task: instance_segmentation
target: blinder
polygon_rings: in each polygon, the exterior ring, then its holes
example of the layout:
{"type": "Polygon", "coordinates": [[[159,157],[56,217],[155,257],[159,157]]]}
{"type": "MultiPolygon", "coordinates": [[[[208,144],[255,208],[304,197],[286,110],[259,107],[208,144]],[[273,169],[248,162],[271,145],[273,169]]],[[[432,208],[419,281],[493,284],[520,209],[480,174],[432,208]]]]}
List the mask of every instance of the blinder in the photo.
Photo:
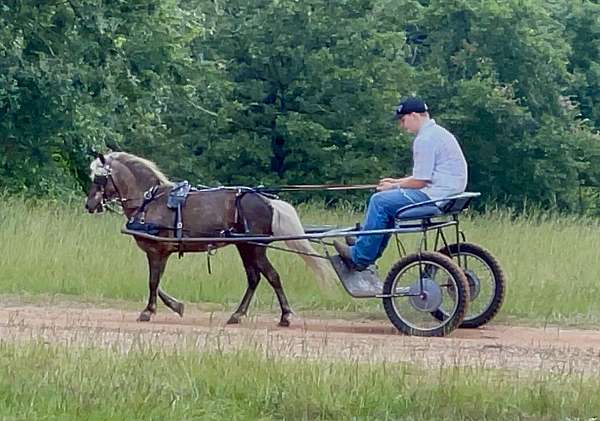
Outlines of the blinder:
{"type": "Polygon", "coordinates": [[[112,183],[119,197],[119,200],[123,200],[120,198],[120,194],[112,178],[111,172],[109,167],[101,167],[98,171],[94,176],[92,182],[95,185],[101,190],[102,194],[102,200],[99,204],[98,211],[104,211],[105,209],[109,209],[109,203],[114,201],[114,198],[107,197],[106,192],[106,187],[108,184],[109,178],[112,183]]]}
{"type": "Polygon", "coordinates": [[[92,183],[103,188],[106,187],[106,186],[108,182],[108,175],[95,175],[93,179],[92,183]]]}

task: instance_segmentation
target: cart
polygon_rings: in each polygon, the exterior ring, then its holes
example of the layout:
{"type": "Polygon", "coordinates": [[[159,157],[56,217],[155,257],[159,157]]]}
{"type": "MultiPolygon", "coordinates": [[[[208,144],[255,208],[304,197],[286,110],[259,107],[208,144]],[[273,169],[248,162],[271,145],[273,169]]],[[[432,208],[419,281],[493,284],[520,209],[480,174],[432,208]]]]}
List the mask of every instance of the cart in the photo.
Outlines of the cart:
{"type": "Polygon", "coordinates": [[[445,336],[458,327],[473,328],[482,326],[493,318],[501,307],[505,291],[505,277],[499,263],[490,252],[478,245],[466,242],[466,236],[460,228],[459,216],[480,193],[465,193],[438,200],[433,200],[407,206],[397,211],[394,228],[366,231],[359,227],[305,226],[304,235],[292,236],[270,236],[235,233],[228,231],[217,237],[179,238],[165,238],[138,231],[123,228],[122,233],[161,242],[246,243],[297,253],[275,243],[291,240],[308,240],[321,245],[324,253],[313,255],[330,261],[344,289],[354,298],[370,298],[381,299],[387,316],[395,327],[404,334],[419,336],[445,336]],[[391,234],[395,239],[400,258],[389,270],[384,278],[380,277],[376,268],[370,267],[362,271],[350,270],[338,255],[331,253],[332,239],[342,237],[348,239],[368,235],[391,234]],[[408,253],[400,237],[408,233],[420,233],[420,239],[415,251],[408,253]],[[453,231],[453,240],[448,242],[447,229],[453,231]],[[431,232],[434,236],[432,244],[431,232]]]}

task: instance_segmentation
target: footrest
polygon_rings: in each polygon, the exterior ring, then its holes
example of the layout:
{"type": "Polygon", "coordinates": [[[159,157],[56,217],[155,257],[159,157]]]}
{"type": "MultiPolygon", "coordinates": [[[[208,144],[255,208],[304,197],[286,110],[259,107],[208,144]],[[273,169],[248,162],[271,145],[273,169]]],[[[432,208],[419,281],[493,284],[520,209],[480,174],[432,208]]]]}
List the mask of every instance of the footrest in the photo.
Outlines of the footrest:
{"type": "Polygon", "coordinates": [[[329,258],[338,276],[344,287],[352,297],[361,298],[374,297],[381,294],[383,289],[383,283],[380,279],[375,271],[369,268],[362,271],[357,271],[349,270],[345,263],[343,261],[340,256],[336,255],[329,258]]]}

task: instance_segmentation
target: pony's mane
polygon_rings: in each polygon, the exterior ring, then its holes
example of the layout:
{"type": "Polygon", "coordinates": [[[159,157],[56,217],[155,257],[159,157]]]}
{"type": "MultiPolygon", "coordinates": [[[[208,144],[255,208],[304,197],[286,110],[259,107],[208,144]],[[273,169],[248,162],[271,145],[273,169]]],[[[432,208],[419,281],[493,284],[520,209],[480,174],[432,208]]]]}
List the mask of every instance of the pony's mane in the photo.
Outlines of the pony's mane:
{"type": "MultiPolygon", "coordinates": [[[[158,167],[154,162],[148,160],[126,152],[111,152],[104,157],[110,163],[111,160],[116,160],[134,170],[147,174],[147,176],[153,176],[158,180],[159,184],[166,185],[170,185],[172,184],[167,177],[158,167]]],[[[99,159],[95,159],[90,166],[93,175],[97,175],[104,168],[99,159]]]]}

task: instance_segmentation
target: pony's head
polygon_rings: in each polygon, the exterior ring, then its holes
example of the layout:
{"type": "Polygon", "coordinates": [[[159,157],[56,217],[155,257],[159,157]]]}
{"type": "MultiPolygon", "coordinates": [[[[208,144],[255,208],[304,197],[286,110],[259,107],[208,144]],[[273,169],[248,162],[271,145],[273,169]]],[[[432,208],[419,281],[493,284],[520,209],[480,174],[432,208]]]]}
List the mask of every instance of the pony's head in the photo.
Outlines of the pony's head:
{"type": "Polygon", "coordinates": [[[109,163],[106,157],[102,154],[98,154],[98,157],[90,164],[90,176],[92,183],[89,189],[85,206],[85,208],[91,213],[104,211],[104,205],[108,202],[118,198],[119,193],[112,176],[112,171],[109,163]]]}
{"type": "Polygon", "coordinates": [[[107,155],[98,154],[90,166],[92,184],[89,189],[85,208],[91,213],[103,211],[105,203],[118,200],[122,205],[139,206],[143,200],[143,195],[145,191],[154,186],[172,184],[154,163],[143,158],[124,152],[113,152],[107,155]]]}

